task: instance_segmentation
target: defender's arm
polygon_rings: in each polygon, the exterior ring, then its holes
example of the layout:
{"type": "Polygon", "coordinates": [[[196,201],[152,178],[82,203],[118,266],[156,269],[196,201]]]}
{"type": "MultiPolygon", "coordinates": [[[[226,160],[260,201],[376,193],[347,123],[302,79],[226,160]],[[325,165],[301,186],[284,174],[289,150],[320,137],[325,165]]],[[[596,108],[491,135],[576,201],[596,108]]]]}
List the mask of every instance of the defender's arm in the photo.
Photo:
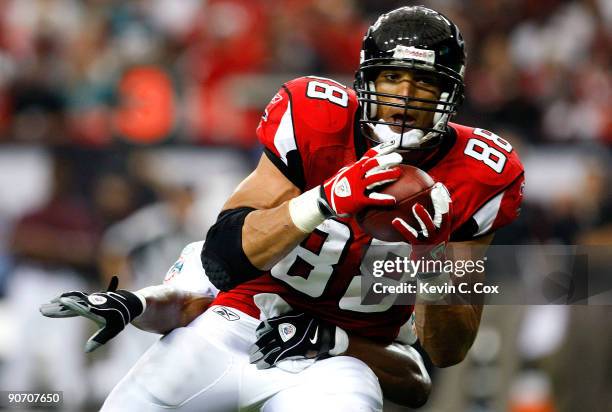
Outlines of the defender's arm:
{"type": "Polygon", "coordinates": [[[417,408],[425,404],[431,391],[431,381],[420,355],[413,347],[396,344],[386,345],[377,344],[358,336],[350,336],[348,349],[345,355],[356,357],[366,363],[373,371],[379,379],[384,396],[395,403],[412,408],[417,408]]]}
{"type": "Polygon", "coordinates": [[[131,323],[136,327],[149,332],[164,334],[176,328],[185,326],[206,310],[214,299],[213,296],[202,294],[181,289],[171,285],[162,284],[144,288],[134,293],[141,295],[146,301],[146,310],[131,323]]]}
{"type": "MultiPolygon", "coordinates": [[[[429,304],[416,303],[415,307],[417,334],[422,347],[426,350],[432,361],[437,367],[446,367],[454,365],[462,361],[467,354],[476,336],[480,323],[483,308],[482,304],[451,305],[429,304]]],[[[493,234],[474,241],[450,243],[448,249],[453,260],[477,260],[483,258],[487,247],[492,242],[493,234]]],[[[484,273],[478,276],[483,279],[471,279],[470,282],[484,280],[484,273]]]]}

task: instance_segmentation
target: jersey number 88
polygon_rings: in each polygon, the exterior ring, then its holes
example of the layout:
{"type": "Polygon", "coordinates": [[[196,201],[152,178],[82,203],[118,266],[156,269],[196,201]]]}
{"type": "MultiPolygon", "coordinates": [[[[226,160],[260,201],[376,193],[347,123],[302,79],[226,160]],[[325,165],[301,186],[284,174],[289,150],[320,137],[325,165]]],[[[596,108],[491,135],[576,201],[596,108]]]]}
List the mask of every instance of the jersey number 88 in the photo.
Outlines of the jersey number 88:
{"type": "Polygon", "coordinates": [[[493,170],[498,173],[502,173],[504,167],[507,159],[506,155],[501,151],[497,149],[498,148],[509,154],[513,149],[510,143],[495,134],[483,129],[475,128],[473,134],[486,139],[494,144],[497,148],[492,146],[479,139],[473,138],[469,139],[463,153],[469,156],[484,163],[493,170]]]}

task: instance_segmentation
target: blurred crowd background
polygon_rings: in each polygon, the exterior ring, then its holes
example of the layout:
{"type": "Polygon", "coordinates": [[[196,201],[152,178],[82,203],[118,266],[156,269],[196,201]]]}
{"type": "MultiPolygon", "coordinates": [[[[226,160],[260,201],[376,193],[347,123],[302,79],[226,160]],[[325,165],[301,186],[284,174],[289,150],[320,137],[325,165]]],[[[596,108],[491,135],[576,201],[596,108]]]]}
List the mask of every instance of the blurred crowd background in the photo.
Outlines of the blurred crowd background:
{"type": "MultiPolygon", "coordinates": [[[[498,244],[612,244],[611,149],[612,145],[612,3],[608,0],[443,0],[414,2],[337,0],[5,0],[0,3],[0,390],[63,389],[66,410],[93,410],[154,337],[133,329],[91,357],[81,351],[91,328],[84,320],[47,320],[38,314],[38,305],[68,289],[103,289],[112,274],[120,274],[120,288],[137,288],[160,281],[186,242],[202,239],[226,197],[256,163],[261,151],[254,132],[264,107],[284,81],[307,74],[331,77],[351,86],[363,34],[379,14],[405,4],[423,4],[443,12],[459,25],[466,40],[468,55],[466,101],[455,121],[491,130],[513,143],[525,164],[527,183],[521,219],[495,237],[498,244]]],[[[448,370],[434,371],[434,390],[427,411],[612,411],[612,311],[607,307],[488,307],[479,337],[468,361],[448,370]]]]}

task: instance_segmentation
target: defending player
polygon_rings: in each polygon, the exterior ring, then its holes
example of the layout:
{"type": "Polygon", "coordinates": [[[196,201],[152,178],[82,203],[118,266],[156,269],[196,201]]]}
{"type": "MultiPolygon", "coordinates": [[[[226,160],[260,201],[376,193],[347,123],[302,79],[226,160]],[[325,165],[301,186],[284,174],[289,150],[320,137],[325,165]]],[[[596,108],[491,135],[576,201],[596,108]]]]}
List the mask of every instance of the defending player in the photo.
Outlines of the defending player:
{"type": "MultiPolygon", "coordinates": [[[[417,259],[433,259],[442,256],[449,242],[487,246],[495,230],[516,218],[522,194],[523,169],[510,143],[489,132],[448,122],[463,98],[464,44],[457,27],[440,13],[421,7],[404,7],[381,16],[366,34],[354,91],[328,79],[305,77],[286,83],[268,105],[257,132],[267,150],[254,172],[235,190],[208,236],[201,260],[211,281],[221,290],[212,307],[187,326],[169,333],[142,358],[109,396],[102,410],[138,409],[161,410],[168,408],[219,410],[251,409],[276,410],[381,410],[382,398],[376,379],[368,365],[352,357],[340,356],[315,361],[300,373],[290,373],[280,368],[258,369],[248,363],[251,355],[266,357],[270,352],[250,353],[260,319],[269,319],[292,310],[306,312],[329,325],[336,325],[346,331],[385,344],[401,339],[414,308],[394,305],[391,298],[374,305],[362,305],[360,264],[370,251],[373,240],[357,226],[354,215],[367,206],[393,204],[394,199],[375,193],[377,187],[400,176],[396,165],[403,161],[419,166],[439,182],[431,193],[435,211],[433,217],[420,205],[413,210],[421,226],[415,229],[399,218],[393,223],[407,243],[388,245],[387,251],[417,259]],[[167,373],[177,368],[184,379],[167,373]]],[[[414,309],[419,340],[437,366],[448,366],[463,360],[478,330],[482,305],[459,306],[418,304],[414,309]]],[[[289,320],[275,326],[281,340],[318,338],[319,327],[306,335],[301,325],[289,320]]],[[[465,255],[454,254],[454,259],[477,259],[468,248],[453,248],[467,251],[465,255]]]]}
{"type": "MultiPolygon", "coordinates": [[[[163,334],[187,325],[209,307],[218,291],[210,282],[202,267],[200,259],[203,242],[195,242],[186,246],[175,263],[166,274],[163,284],[147,287],[135,292],[117,290],[118,280],[114,276],[107,291],[90,294],[78,291],[67,292],[40,308],[42,315],[54,318],[63,318],[82,316],[92,320],[99,326],[98,331],[89,338],[85,345],[85,352],[91,352],[107,342],[121,332],[128,323],[146,331],[163,334]]],[[[410,347],[395,343],[387,347],[356,337],[341,342],[332,340],[330,334],[322,332],[315,343],[309,342],[307,346],[294,345],[294,352],[286,357],[301,358],[309,355],[305,352],[316,350],[316,358],[331,352],[356,357],[371,365],[379,380],[386,398],[398,404],[415,408],[425,403],[430,392],[431,382],[420,355],[410,347]]],[[[275,364],[287,370],[294,368],[302,369],[305,365],[287,360],[276,360],[275,364]]],[[[306,314],[301,314],[299,320],[317,322],[306,314]]],[[[231,312],[219,311],[225,316],[231,316],[231,312]]],[[[324,325],[316,324],[323,329],[324,325]]]]}

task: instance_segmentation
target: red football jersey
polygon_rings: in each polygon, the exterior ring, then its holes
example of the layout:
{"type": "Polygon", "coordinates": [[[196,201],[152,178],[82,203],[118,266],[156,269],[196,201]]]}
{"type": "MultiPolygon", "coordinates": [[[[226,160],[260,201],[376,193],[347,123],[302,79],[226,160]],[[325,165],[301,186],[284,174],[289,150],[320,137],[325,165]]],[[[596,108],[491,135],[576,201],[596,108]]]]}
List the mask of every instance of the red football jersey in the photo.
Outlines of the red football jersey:
{"type": "MultiPolygon", "coordinates": [[[[412,306],[393,306],[395,296],[389,296],[376,305],[361,305],[361,263],[382,249],[370,245],[388,245],[384,250],[404,257],[410,253],[410,246],[405,243],[386,244],[363,232],[354,218],[335,218],[327,220],[267,273],[228,292],[220,293],[215,302],[237,308],[259,318],[259,310],[254,302],[254,296],[269,293],[277,294],[297,310],[304,310],[354,333],[384,342],[390,342],[397,337],[401,326],[407,322],[412,311],[412,306]]],[[[356,116],[358,102],[354,91],[332,80],[316,77],[304,77],[286,83],[270,102],[257,129],[257,136],[265,147],[265,153],[287,178],[303,191],[319,185],[342,167],[358,160],[367,149],[366,139],[361,136],[356,116]]],[[[431,158],[419,166],[448,188],[453,202],[452,241],[470,240],[487,234],[511,222],[518,214],[522,193],[523,169],[516,152],[507,141],[487,131],[450,123],[450,132],[431,158]]]]}

